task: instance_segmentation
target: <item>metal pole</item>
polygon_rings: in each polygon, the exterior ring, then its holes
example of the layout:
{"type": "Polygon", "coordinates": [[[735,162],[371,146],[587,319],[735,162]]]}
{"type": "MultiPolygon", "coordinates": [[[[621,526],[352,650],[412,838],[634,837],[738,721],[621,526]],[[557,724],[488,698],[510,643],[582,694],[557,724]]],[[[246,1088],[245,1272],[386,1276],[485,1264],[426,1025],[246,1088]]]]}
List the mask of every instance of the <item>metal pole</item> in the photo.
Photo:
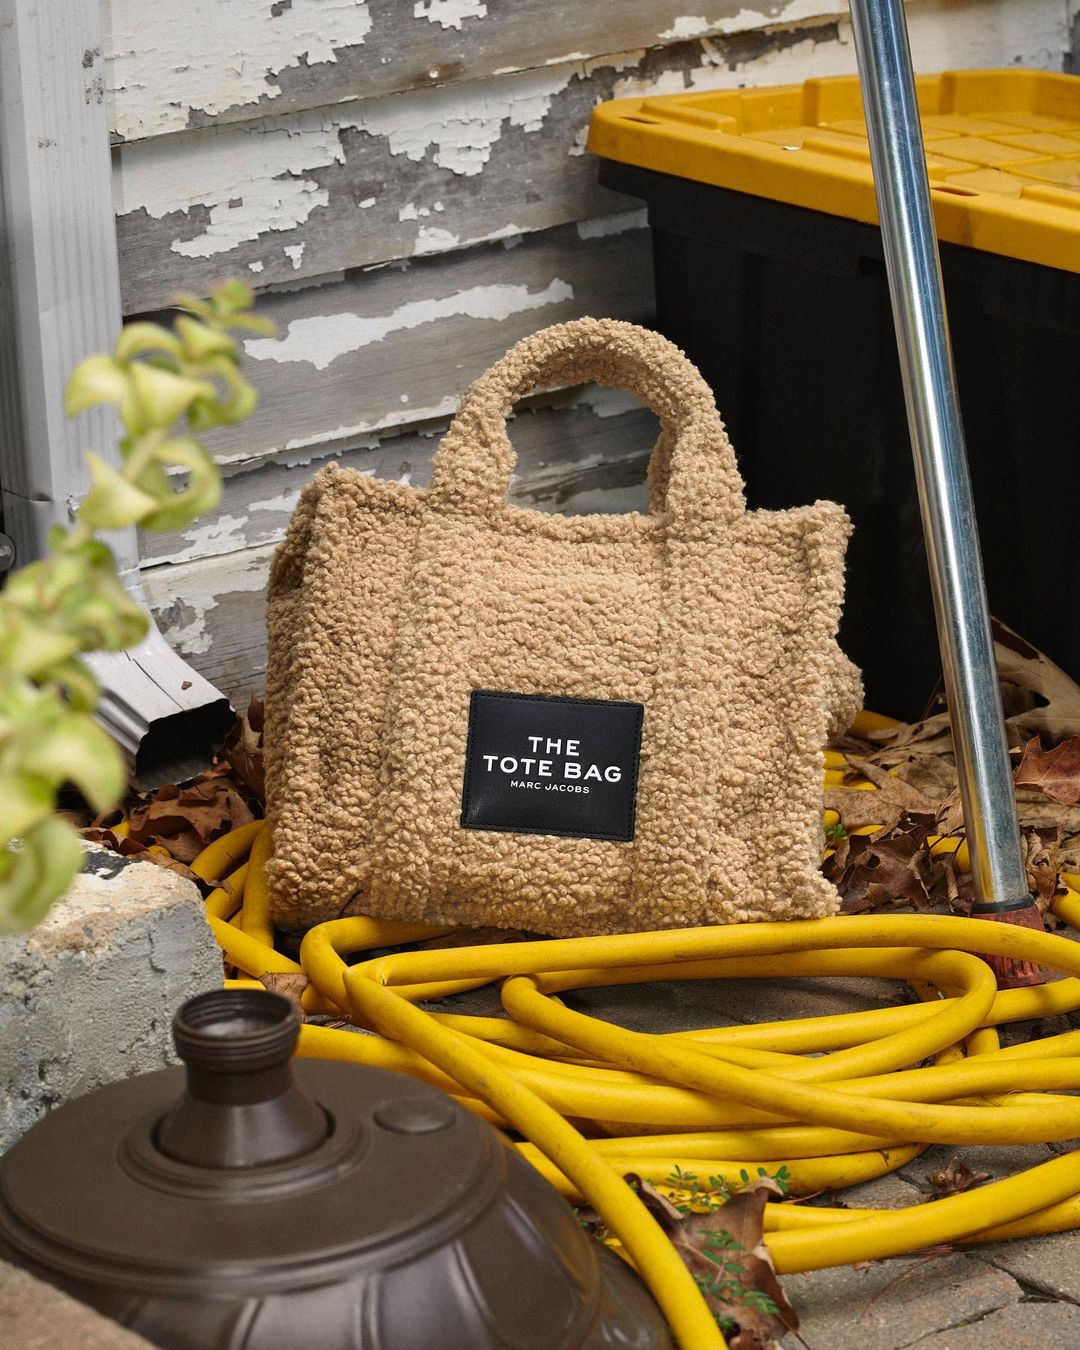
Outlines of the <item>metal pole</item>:
{"type": "Polygon", "coordinates": [[[1022,853],[965,448],[946,320],[940,265],[902,0],[850,0],[855,42],[929,566],[944,676],[977,901],[990,902],[1018,901],[1029,896],[1022,853]]]}

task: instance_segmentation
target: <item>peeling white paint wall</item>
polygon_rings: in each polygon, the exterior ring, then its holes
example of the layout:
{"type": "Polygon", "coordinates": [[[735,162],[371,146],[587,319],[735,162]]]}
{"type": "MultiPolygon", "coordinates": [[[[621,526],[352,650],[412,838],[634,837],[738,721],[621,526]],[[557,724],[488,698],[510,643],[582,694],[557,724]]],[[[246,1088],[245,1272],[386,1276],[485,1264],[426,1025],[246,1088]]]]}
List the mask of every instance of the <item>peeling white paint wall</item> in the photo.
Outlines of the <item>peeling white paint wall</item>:
{"type": "Polygon", "coordinates": [[[368,316],[346,313],[306,318],[291,323],[282,337],[247,339],[244,344],[245,353],[253,360],[283,363],[306,362],[316,370],[324,370],[339,357],[383,340],[392,333],[417,328],[455,315],[497,322],[524,311],[539,309],[573,298],[573,287],[556,277],[540,292],[532,292],[524,285],[494,285],[474,287],[444,298],[409,302],[388,315],[368,316]]]}
{"type": "MultiPolygon", "coordinates": [[[[1065,7],[1050,0],[909,0],[907,15],[913,62],[917,71],[929,73],[951,68],[993,68],[1017,65],[1060,70],[1062,54],[1068,45],[1065,7]]],[[[775,47],[731,65],[723,49],[705,39],[698,64],[690,69],[661,72],[658,78],[635,74],[617,82],[613,97],[639,97],[800,82],[809,79],[857,72],[855,46],[845,4],[834,17],[836,32],[826,37],[820,7],[811,0],[799,0],[785,11],[785,18],[794,24],[796,12],[813,15],[796,41],[775,47]]],[[[729,25],[745,23],[760,15],[744,10],[729,25]]],[[[687,20],[686,37],[701,20],[696,17],[687,20]]],[[[719,25],[723,34],[739,30],[733,26],[719,25]]]]}
{"type": "MultiPolygon", "coordinates": [[[[268,251],[239,265],[276,283],[287,280],[280,266],[284,254],[291,272],[329,272],[384,259],[347,256],[349,239],[378,241],[387,209],[418,227],[389,256],[429,256],[538,227],[535,219],[487,220],[482,230],[461,216],[497,201],[454,185],[497,170],[502,191],[508,177],[526,177],[539,162],[550,181],[560,148],[565,160],[582,161],[593,98],[675,94],[800,80],[854,72],[857,61],[847,19],[825,21],[820,0],[797,0],[782,12],[788,23],[810,10],[814,19],[731,51],[721,40],[678,41],[670,62],[640,50],[511,74],[338,103],[331,107],[136,142],[116,154],[115,201],[123,220],[166,221],[170,237],[152,244],[184,259],[223,259],[243,245],[267,243],[268,251]],[[405,200],[394,201],[396,179],[408,176],[408,165],[432,166],[432,175],[413,175],[405,200]],[[324,231],[321,247],[314,250],[295,234],[312,228],[324,231]],[[352,191],[351,174],[367,172],[364,196],[352,191]],[[455,218],[434,222],[449,193],[455,218]],[[431,199],[415,196],[418,177],[430,180],[431,199]],[[374,208],[380,221],[362,226],[354,217],[374,208]],[[521,146],[521,137],[535,138],[535,155],[521,146]],[[292,236],[275,249],[272,236],[287,232],[292,236]],[[337,239],[339,256],[325,257],[337,239]]],[[[1064,0],[918,0],[909,7],[912,45],[918,69],[1021,64],[1058,68],[1069,40],[1064,0]]],[[[680,17],[670,33],[748,25],[756,13],[745,9],[726,19],[708,12],[680,17]]],[[[542,204],[544,184],[532,200],[542,204]]]]}
{"type": "Polygon", "coordinates": [[[167,624],[167,634],[171,644],[184,656],[197,658],[210,652],[212,639],[207,625],[211,613],[237,596],[259,594],[265,589],[269,560],[269,550],[261,549],[250,554],[231,554],[226,578],[218,569],[203,563],[189,565],[180,584],[179,575],[170,568],[153,569],[143,573],[150,606],[160,615],[168,616],[171,610],[177,614],[176,620],[167,624]]]}
{"type": "Polygon", "coordinates": [[[200,209],[202,224],[172,241],[173,251],[187,258],[227,252],[241,242],[254,240],[268,232],[292,229],[304,224],[317,207],[327,204],[328,193],[309,175],[314,169],[345,161],[337,124],[322,114],[305,114],[287,122],[255,123],[238,139],[225,128],[138,142],[121,150],[114,175],[114,199],[118,215],[139,210],[156,219],[200,209]]]}
{"type": "Polygon", "coordinates": [[[366,0],[196,0],[186,0],[181,9],[169,4],[103,0],[103,25],[106,37],[107,75],[115,134],[123,138],[175,131],[190,124],[191,113],[217,114],[235,105],[276,98],[280,92],[276,77],[285,69],[336,62],[338,50],[363,43],[373,24],[366,0]],[[174,89],[182,98],[163,101],[162,90],[174,89]]]}
{"type": "Polygon", "coordinates": [[[467,177],[481,173],[490,156],[491,149],[506,127],[518,127],[527,132],[541,132],[554,97],[569,84],[576,72],[572,69],[532,72],[442,89],[434,99],[428,91],[400,94],[358,105],[348,124],[369,133],[386,137],[392,154],[401,154],[417,162],[432,150],[435,164],[467,177]]]}
{"type": "MultiPolygon", "coordinates": [[[[632,201],[599,192],[584,143],[593,100],[796,82],[856,70],[846,0],[439,0],[189,0],[182,14],[138,0],[104,0],[116,208],[134,267],[156,268],[149,310],[191,272],[203,283],[231,273],[245,275],[282,319],[277,337],[250,337],[243,345],[252,376],[267,392],[250,430],[225,431],[218,458],[231,474],[219,513],[156,545],[146,587],[169,638],[201,669],[234,693],[261,681],[262,588],[272,548],[308,476],[333,453],[398,482],[424,481],[434,427],[446,424],[465,385],[517,335],[584,311],[648,319],[649,276],[644,214],[632,201]],[[391,448],[411,439],[416,455],[391,448]]],[[[1060,69],[1080,0],[907,0],[916,68],[1026,66],[1060,69]]],[[[637,490],[596,472],[627,458],[627,427],[642,435],[642,413],[622,391],[562,392],[548,447],[531,450],[521,487],[569,510],[620,508],[637,490]],[[568,449],[565,418],[577,425],[580,444],[568,449]]],[[[649,442],[634,440],[635,464],[649,442]]]]}
{"type": "MultiPolygon", "coordinates": [[[[360,101],[329,111],[255,120],[239,128],[227,127],[137,142],[118,151],[114,176],[114,199],[119,216],[142,212],[154,219],[186,215],[170,248],[182,257],[204,257],[227,253],[242,243],[306,224],[315,210],[328,204],[330,192],[312,175],[318,170],[345,163],[344,136],[351,131],[384,138],[391,154],[418,163],[430,154],[434,163],[458,176],[479,176],[505,129],[518,128],[526,133],[541,133],[553,99],[579,72],[566,68],[556,71],[530,72],[500,80],[360,101]]],[[[415,219],[442,209],[438,201],[429,207],[406,202],[399,210],[399,219],[415,219]]],[[[377,198],[368,196],[357,204],[360,210],[374,205],[377,198]]]]}
{"type": "Polygon", "coordinates": [[[426,19],[446,29],[454,29],[460,31],[467,19],[483,19],[488,13],[487,5],[481,0],[416,0],[413,9],[414,17],[426,19]]]}

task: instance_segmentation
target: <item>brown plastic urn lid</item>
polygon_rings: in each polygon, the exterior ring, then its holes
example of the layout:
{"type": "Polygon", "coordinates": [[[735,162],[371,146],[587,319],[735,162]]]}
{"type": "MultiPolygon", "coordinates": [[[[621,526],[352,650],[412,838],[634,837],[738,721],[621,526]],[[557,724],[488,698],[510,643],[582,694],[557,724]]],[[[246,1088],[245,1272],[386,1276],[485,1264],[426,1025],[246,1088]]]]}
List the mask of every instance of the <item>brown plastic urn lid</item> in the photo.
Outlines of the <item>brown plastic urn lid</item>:
{"type": "Polygon", "coordinates": [[[663,1319],[636,1275],[584,1233],[564,1199],[492,1128],[435,1087],[367,1066],[292,1060],[301,1021],[295,1004],[268,991],[238,990],[208,993],[183,1005],[174,1022],[174,1037],[186,1069],[168,1069],[108,1086],[52,1112],[0,1159],[0,1253],[169,1350],[410,1350],[668,1350],[672,1343],[663,1319]]]}

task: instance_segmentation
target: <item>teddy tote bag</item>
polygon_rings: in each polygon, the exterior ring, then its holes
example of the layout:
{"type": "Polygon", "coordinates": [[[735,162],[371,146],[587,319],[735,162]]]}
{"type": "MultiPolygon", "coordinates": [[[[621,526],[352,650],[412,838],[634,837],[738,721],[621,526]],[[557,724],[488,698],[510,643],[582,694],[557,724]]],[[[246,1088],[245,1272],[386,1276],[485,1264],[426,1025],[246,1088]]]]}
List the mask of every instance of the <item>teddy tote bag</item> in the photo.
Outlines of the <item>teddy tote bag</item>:
{"type": "Polygon", "coordinates": [[[268,873],[276,920],[293,929],[349,914],[572,935],[825,915],[836,910],[837,894],[819,873],[823,747],[831,727],[844,726],[860,705],[859,677],[835,643],[849,523],[841,506],[824,502],[787,512],[746,511],[734,455],[706,384],[682,353],[665,339],[629,323],[584,319],[543,330],[522,341],[469,388],[436,456],[432,485],[424,491],[328,465],[306,488],[273,564],[268,596],[267,781],[275,850],[268,873]],[[535,388],[592,381],[631,390],[657,412],[662,430],[650,461],[648,514],[556,516],[508,504],[514,458],[505,421],[515,401],[535,388]]]}

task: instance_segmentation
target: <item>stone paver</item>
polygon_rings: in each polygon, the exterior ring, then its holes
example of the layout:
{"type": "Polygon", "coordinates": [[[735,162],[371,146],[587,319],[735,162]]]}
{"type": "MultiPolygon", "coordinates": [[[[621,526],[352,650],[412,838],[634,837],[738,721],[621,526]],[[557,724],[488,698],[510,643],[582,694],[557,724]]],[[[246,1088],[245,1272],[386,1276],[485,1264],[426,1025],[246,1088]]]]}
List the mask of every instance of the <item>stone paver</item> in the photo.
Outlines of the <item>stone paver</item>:
{"type": "MultiPolygon", "coordinates": [[[[783,1277],[783,1286],[800,1318],[800,1334],[812,1350],[901,1350],[931,1332],[974,1320],[1020,1301],[1022,1288],[1007,1274],[956,1253],[937,1257],[893,1260],[858,1269],[849,1266],[783,1277]]],[[[788,1336],[782,1344],[794,1350],[798,1342],[788,1336]]]]}
{"type": "Polygon", "coordinates": [[[908,1207],[922,1203],[927,1199],[920,1190],[904,1178],[899,1171],[856,1186],[845,1188],[837,1197],[849,1208],[887,1209],[908,1207]]]}
{"type": "MultiPolygon", "coordinates": [[[[1076,1350],[1080,1343],[1080,1309],[1071,1304],[1024,1301],[1002,1309],[969,1324],[929,1334],[916,1342],[917,1350],[1076,1350]]],[[[815,1346],[812,1350],[826,1350],[815,1346]]]]}
{"type": "Polygon", "coordinates": [[[572,991],[562,996],[569,1006],[635,1030],[658,1033],[740,1023],[755,1023],[831,1015],[906,1002],[905,986],[899,982],[864,978],[777,980],[673,981],[572,991]]]}
{"type": "Polygon", "coordinates": [[[1032,1289],[1050,1294],[1080,1301],[1080,1234],[1072,1231],[1010,1242],[989,1244],[979,1249],[979,1258],[1007,1272],[1032,1289]]]}
{"type": "Polygon", "coordinates": [[[998,1180],[1052,1159],[1056,1155],[1046,1144],[993,1146],[957,1145],[933,1146],[899,1170],[899,1175],[926,1194],[933,1194],[933,1189],[927,1180],[928,1175],[945,1168],[957,1158],[974,1172],[988,1172],[992,1180],[998,1180]]]}

